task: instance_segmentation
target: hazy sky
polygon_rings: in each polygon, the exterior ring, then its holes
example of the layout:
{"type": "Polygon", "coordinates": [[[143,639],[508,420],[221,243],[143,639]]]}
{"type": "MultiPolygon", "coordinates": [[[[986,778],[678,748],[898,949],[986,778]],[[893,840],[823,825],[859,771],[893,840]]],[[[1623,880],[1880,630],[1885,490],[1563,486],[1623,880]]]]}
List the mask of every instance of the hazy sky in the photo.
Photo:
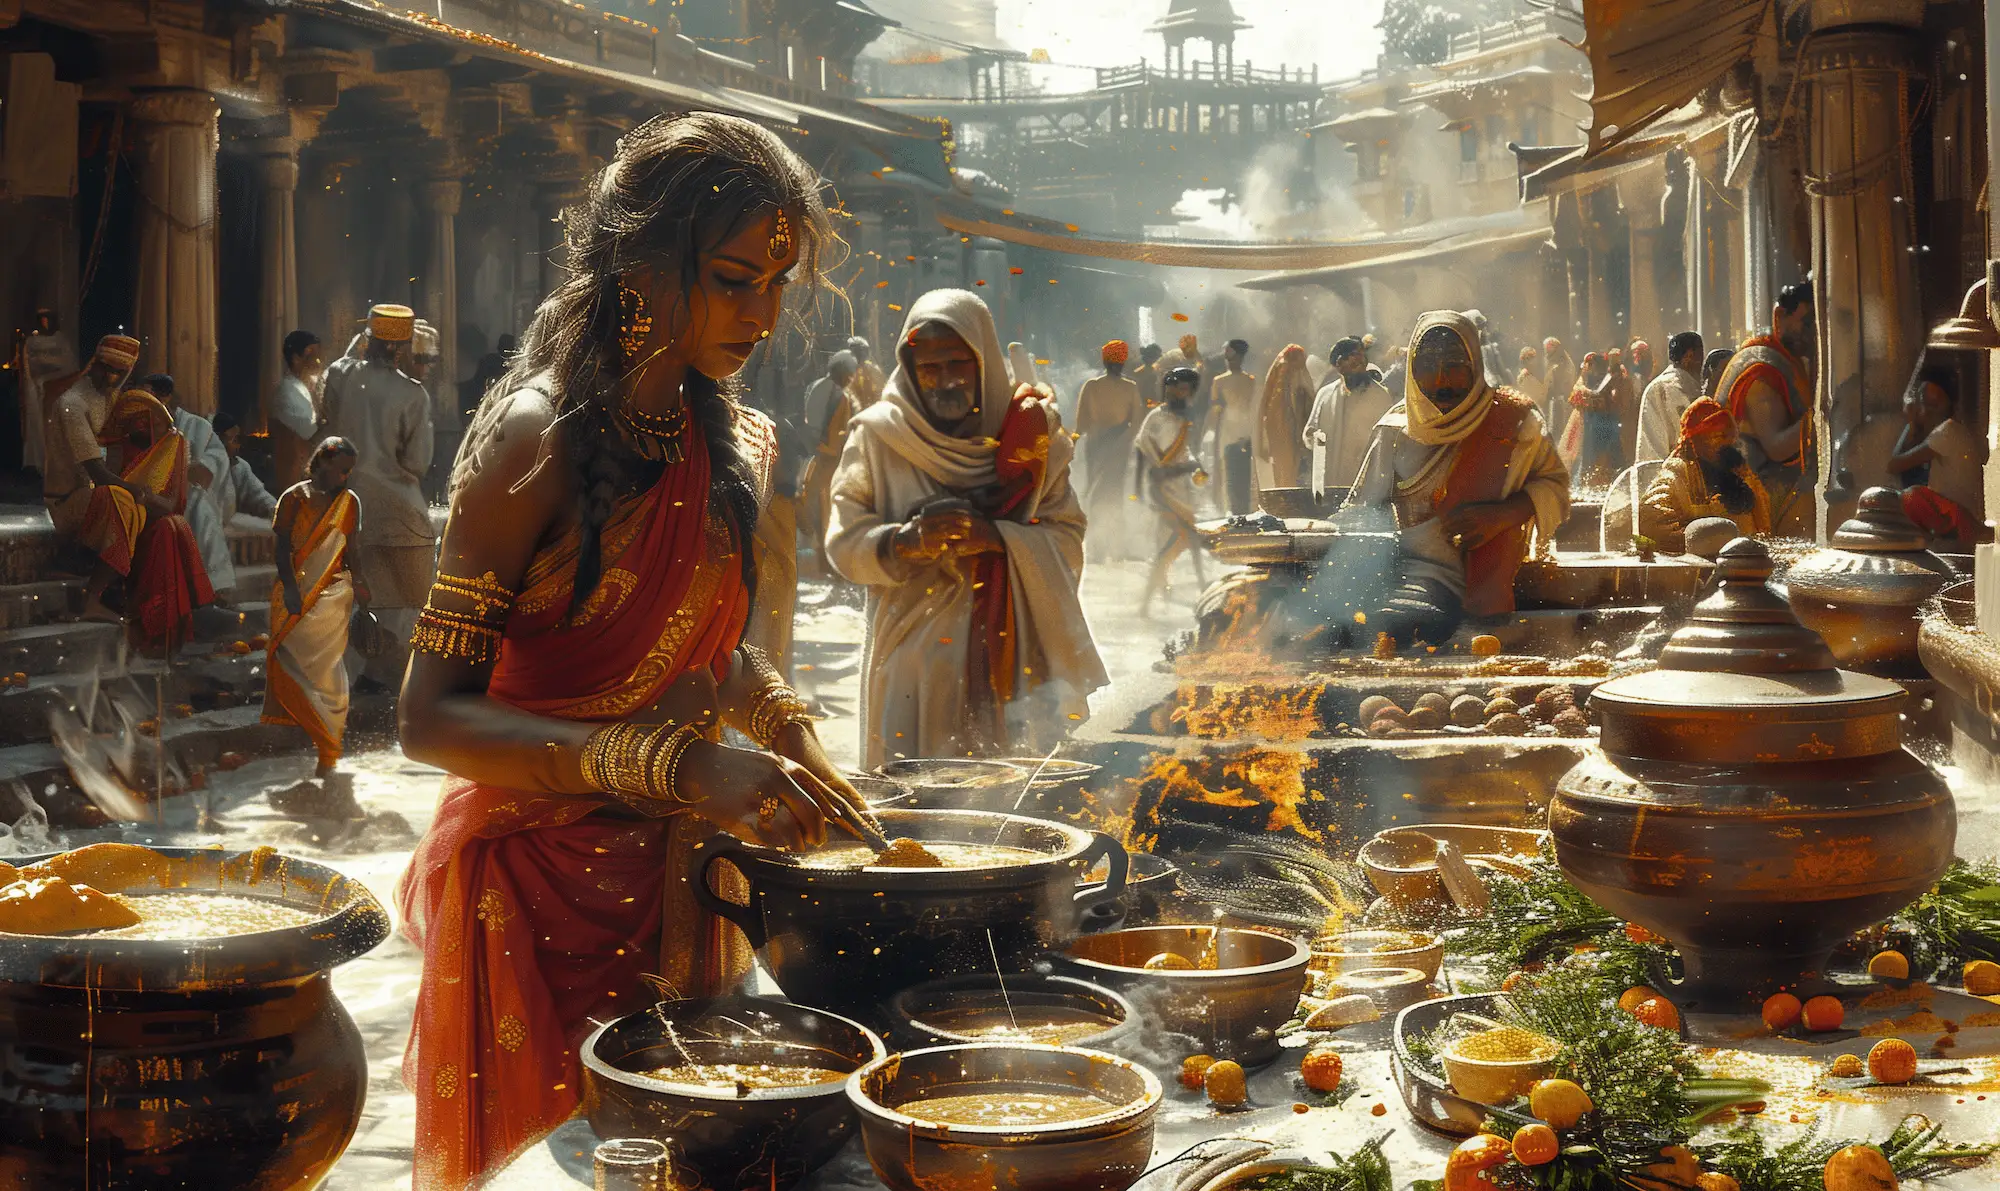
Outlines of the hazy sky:
{"type": "MultiPolygon", "coordinates": [[[[1233,0],[1238,15],[1253,26],[1237,34],[1235,60],[1262,67],[1319,65],[1322,81],[1351,76],[1372,65],[1380,49],[1379,19],[1383,0],[1233,0]]],[[[1168,10],[1167,0],[998,0],[998,32],[1002,39],[1023,50],[1046,49],[1055,62],[1094,66],[1132,64],[1142,56],[1157,64],[1164,57],[1160,38],[1142,31],[1168,10]]],[[[1205,55],[1204,48],[1195,46],[1189,53],[1205,55]]]]}

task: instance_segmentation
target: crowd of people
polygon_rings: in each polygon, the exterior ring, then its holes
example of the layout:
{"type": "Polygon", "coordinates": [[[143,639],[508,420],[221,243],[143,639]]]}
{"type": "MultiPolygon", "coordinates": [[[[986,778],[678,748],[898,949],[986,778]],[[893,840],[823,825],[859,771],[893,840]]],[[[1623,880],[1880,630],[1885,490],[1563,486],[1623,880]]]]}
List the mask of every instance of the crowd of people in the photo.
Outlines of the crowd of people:
{"type": "MultiPolygon", "coordinates": [[[[698,848],[715,828],[791,848],[859,827],[870,812],[819,741],[811,706],[786,681],[800,571],[866,590],[859,756],[870,767],[892,758],[1040,753],[1077,726],[1108,677],[1078,593],[1086,564],[1122,558],[1150,562],[1141,612],[1149,611],[1182,553],[1204,583],[1199,517],[1262,518],[1278,502],[1390,530],[1397,541],[1395,573],[1323,627],[1328,648],[1441,645],[1467,620],[1511,612],[1518,568],[1568,517],[1573,489],[1630,485],[1634,545],[1675,552],[1698,519],[1725,517],[1743,532],[1786,532],[1811,504],[1813,297],[1804,285],[1781,291],[1767,332],[1713,353],[1692,330],[1672,335],[1659,371],[1644,341],[1573,359],[1550,337],[1504,376],[1496,333],[1479,311],[1428,311],[1377,367],[1372,335],[1342,336],[1322,358],[1284,345],[1258,376],[1252,343],[1106,344],[1069,417],[1021,344],[1007,345],[977,292],[939,288],[914,301],[883,359],[859,336],[830,352],[822,374],[767,410],[737,398],[734,379],[777,327],[787,293],[819,287],[831,231],[817,175],[770,133],[746,120],[695,112],[633,129],[588,195],[567,213],[568,275],[531,321],[442,406],[426,385],[437,338],[409,307],[383,305],[336,360],[305,330],[284,339],[285,374],[266,404],[277,497],[241,458],[243,426],[181,409],[170,376],[133,377],[143,345],[108,335],[79,374],[49,378],[42,464],[54,524],[94,552],[85,616],[129,621],[148,639],[179,641],[195,608],[233,585],[226,529],[250,517],[277,535],[265,717],[304,729],[327,772],[340,758],[353,655],[364,683],[397,684],[402,749],[452,776],[401,885],[402,921],[426,958],[405,1078],[418,1093],[417,1188],[473,1184],[576,1109],[578,1038],[657,977],[684,997],[722,992],[746,969],[748,951],[690,888],[698,848]]],[[[1977,533],[1980,442],[1955,419],[1949,376],[1920,385],[1889,466],[1907,479],[1906,508],[1933,534],[1977,533]]]]}

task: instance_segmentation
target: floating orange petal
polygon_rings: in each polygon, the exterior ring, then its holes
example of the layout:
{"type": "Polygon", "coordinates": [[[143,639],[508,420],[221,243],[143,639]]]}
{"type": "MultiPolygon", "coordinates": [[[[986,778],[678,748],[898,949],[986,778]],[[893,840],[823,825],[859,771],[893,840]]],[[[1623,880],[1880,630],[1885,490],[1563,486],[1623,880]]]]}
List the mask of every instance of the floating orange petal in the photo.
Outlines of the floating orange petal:
{"type": "Polygon", "coordinates": [[[1184,313],[1176,312],[1170,316],[1173,321],[1180,322],[1186,322],[1190,321],[1189,316],[1184,313]]]}
{"type": "Polygon", "coordinates": [[[899,312],[903,311],[904,307],[898,304],[893,304],[888,304],[888,309],[892,311],[899,312]]]}
{"type": "Polygon", "coordinates": [[[976,286],[985,286],[987,283],[985,279],[978,279],[974,282],[976,286]]]}
{"type": "Polygon", "coordinates": [[[1010,267],[1010,274],[1018,276],[1025,274],[1025,269],[1020,267],[1010,267]]]}
{"type": "Polygon", "coordinates": [[[1065,226],[1067,230],[1073,233],[1081,231],[1079,225],[1072,223],[1067,223],[1065,226]]]}
{"type": "Polygon", "coordinates": [[[884,288],[888,287],[889,283],[886,279],[877,282],[874,288],[884,288]]]}

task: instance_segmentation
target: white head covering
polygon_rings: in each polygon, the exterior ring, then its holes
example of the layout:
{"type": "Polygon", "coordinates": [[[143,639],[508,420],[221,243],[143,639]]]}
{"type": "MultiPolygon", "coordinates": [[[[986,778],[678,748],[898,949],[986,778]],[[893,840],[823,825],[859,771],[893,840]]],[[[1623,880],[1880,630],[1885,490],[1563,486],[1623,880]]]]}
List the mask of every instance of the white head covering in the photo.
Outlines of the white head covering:
{"type": "Polygon", "coordinates": [[[1424,333],[1441,326],[1457,334],[1466,348],[1473,378],[1471,389],[1450,411],[1440,411],[1418,385],[1414,367],[1406,369],[1404,380],[1405,434],[1414,441],[1429,446],[1447,445],[1462,441],[1482,422],[1488,410],[1488,387],[1483,374],[1480,335],[1471,318],[1457,310],[1433,310],[1420,315],[1411,334],[1409,349],[1412,358],[1424,333]]]}
{"type": "MultiPolygon", "coordinates": [[[[865,424],[915,467],[946,487],[963,490],[994,482],[998,439],[1014,388],[990,310],[979,296],[964,289],[941,289],[928,292],[911,305],[896,344],[896,368],[886,382],[882,399],[855,416],[855,424],[865,424]],[[980,363],[981,391],[979,395],[980,433],[977,437],[955,438],[935,429],[924,415],[911,365],[911,333],[928,322],[949,326],[972,348],[980,363]]],[[[1072,448],[1068,434],[1052,434],[1045,484],[1052,485],[1066,474],[1072,448]]],[[[1031,518],[1042,494],[1037,494],[1018,515],[1031,518]]]]}
{"type": "Polygon", "coordinates": [[[1014,385],[1040,383],[1033,357],[1021,342],[1010,342],[1007,346],[1007,355],[1014,385]]]}

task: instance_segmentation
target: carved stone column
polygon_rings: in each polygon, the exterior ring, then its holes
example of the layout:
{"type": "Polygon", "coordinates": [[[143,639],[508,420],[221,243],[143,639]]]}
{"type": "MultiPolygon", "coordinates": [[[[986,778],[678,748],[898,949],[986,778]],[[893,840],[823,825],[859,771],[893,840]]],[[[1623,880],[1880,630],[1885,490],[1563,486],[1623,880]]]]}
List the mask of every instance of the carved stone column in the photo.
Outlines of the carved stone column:
{"type": "Polygon", "coordinates": [[[432,373],[432,387],[436,392],[453,393],[460,377],[457,365],[457,306],[455,222],[462,201],[463,185],[457,176],[435,176],[420,183],[417,192],[420,208],[426,216],[427,248],[422,283],[420,316],[428,320],[437,330],[439,338],[439,359],[432,373]]]}
{"type": "Polygon", "coordinates": [[[1628,321],[1630,337],[1646,340],[1654,349],[1654,360],[1664,368],[1665,338],[1674,329],[1665,324],[1658,272],[1663,230],[1662,206],[1667,182],[1662,168],[1650,168],[1621,178],[1618,183],[1629,234],[1630,307],[1628,321]]]}
{"type": "Polygon", "coordinates": [[[539,182],[534,193],[534,210],[537,223],[537,256],[540,272],[540,296],[546,299],[566,278],[564,211],[582,195],[576,180],[566,177],[539,182]]]}
{"type": "Polygon", "coordinates": [[[216,275],[216,171],[219,107],[213,95],[196,89],[142,93],[131,102],[139,158],[135,170],[139,254],[135,308],[135,329],[145,346],[140,366],[145,370],[172,373],[181,402],[193,412],[211,416],[216,408],[215,373],[217,280],[216,275]]]}
{"type": "Polygon", "coordinates": [[[1869,416],[1897,416],[1899,399],[1924,343],[1912,251],[1915,195],[1909,184],[1908,142],[1915,118],[1914,88],[1923,73],[1916,35],[1895,29],[1908,5],[1841,0],[1815,5],[1815,37],[1800,69],[1811,86],[1807,159],[1819,342],[1817,417],[1819,484],[1822,493],[1843,462],[1835,456],[1840,444],[1869,416]],[[1840,24],[1867,21],[1867,28],[1828,27],[1836,19],[1840,24]]]}
{"type": "Polygon", "coordinates": [[[262,431],[267,426],[269,396],[284,373],[283,338],[300,325],[295,198],[299,178],[298,141],[289,135],[258,140],[256,147],[261,191],[259,242],[260,256],[258,389],[253,404],[255,430],[262,431]]]}

